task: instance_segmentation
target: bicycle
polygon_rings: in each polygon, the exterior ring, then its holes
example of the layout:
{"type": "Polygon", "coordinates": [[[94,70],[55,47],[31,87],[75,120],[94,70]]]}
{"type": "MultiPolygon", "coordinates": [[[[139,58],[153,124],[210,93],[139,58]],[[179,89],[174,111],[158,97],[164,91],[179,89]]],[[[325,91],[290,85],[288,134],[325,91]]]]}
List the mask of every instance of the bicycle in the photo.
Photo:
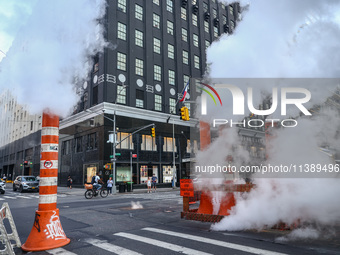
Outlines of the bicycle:
{"type": "Polygon", "coordinates": [[[85,184],[85,188],[88,189],[85,192],[85,197],[86,199],[90,199],[99,195],[99,193],[102,198],[106,198],[108,196],[108,192],[107,188],[104,187],[104,184],[98,191],[95,187],[94,189],[92,184],[85,184]]]}

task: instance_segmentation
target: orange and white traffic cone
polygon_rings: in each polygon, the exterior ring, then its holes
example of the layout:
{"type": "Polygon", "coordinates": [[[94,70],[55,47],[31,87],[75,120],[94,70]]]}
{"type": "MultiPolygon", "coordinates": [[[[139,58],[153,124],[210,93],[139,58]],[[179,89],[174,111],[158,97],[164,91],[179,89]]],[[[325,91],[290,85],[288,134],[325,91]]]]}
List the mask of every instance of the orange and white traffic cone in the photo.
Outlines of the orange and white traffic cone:
{"type": "Polygon", "coordinates": [[[46,111],[43,114],[42,124],[41,145],[40,173],[39,194],[39,207],[35,214],[34,223],[28,238],[21,248],[25,251],[41,251],[61,247],[69,243],[71,241],[66,236],[61,225],[59,217],[59,210],[57,207],[57,189],[58,167],[58,156],[59,134],[59,117],[46,111]]]}

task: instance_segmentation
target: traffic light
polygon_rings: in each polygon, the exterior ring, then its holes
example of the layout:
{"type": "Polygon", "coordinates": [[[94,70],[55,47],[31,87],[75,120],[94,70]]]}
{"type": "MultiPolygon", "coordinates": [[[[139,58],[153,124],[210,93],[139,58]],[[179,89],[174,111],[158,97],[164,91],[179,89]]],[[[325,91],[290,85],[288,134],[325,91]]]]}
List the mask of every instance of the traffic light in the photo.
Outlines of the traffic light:
{"type": "Polygon", "coordinates": [[[151,128],[151,136],[154,137],[155,137],[155,128],[151,128]]]}
{"type": "Polygon", "coordinates": [[[185,107],[183,107],[180,109],[181,115],[181,119],[185,121],[189,121],[190,119],[189,115],[189,111],[187,107],[183,106],[185,107]]]}

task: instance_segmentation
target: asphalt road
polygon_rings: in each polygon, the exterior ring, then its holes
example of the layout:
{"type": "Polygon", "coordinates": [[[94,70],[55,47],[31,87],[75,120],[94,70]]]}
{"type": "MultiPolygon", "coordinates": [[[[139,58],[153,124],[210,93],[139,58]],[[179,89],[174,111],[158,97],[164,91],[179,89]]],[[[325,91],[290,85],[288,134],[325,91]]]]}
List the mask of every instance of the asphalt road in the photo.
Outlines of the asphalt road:
{"type": "MultiPolygon", "coordinates": [[[[206,223],[184,220],[179,217],[182,209],[182,199],[179,195],[179,190],[172,190],[168,189],[160,190],[156,193],[149,194],[144,191],[137,193],[123,193],[103,198],[97,197],[90,200],[85,199],[83,189],[74,189],[58,188],[58,207],[60,211],[60,219],[66,236],[71,239],[70,244],[60,248],[47,251],[38,252],[34,254],[63,254],[67,255],[78,254],[84,255],[91,254],[126,254],[130,255],[143,254],[192,254],[196,255],[213,254],[340,254],[339,239],[317,241],[279,242],[275,239],[288,233],[276,230],[232,232],[214,232],[210,230],[211,223],[206,223]],[[139,203],[141,208],[132,210],[132,203],[139,203]]],[[[0,202],[8,202],[12,212],[21,241],[25,242],[31,230],[36,210],[38,206],[38,193],[23,193],[13,192],[9,187],[4,195],[0,195],[0,202]]],[[[19,249],[15,249],[16,254],[27,254],[19,249]]]]}

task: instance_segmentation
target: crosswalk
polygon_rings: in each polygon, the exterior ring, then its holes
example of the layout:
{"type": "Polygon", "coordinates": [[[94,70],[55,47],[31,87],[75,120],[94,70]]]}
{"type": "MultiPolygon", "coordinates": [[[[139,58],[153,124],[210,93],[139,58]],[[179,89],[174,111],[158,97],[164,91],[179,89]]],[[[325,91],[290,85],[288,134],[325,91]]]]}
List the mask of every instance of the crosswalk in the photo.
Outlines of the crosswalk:
{"type": "MultiPolygon", "coordinates": [[[[104,251],[114,254],[125,255],[139,255],[146,254],[150,255],[155,254],[172,254],[177,253],[191,255],[209,255],[214,254],[214,249],[210,248],[213,246],[217,247],[224,254],[237,254],[241,253],[269,255],[284,255],[285,253],[277,252],[234,243],[225,241],[217,240],[210,238],[162,229],[158,228],[147,227],[140,229],[137,233],[123,232],[113,233],[114,241],[104,240],[94,238],[80,239],[79,241],[84,243],[84,245],[90,245],[97,250],[92,250],[93,254],[100,254],[104,251]],[[131,240],[135,244],[132,249],[131,244],[131,240]],[[155,253],[150,253],[150,251],[154,251],[155,253]]],[[[73,255],[82,254],[72,251],[68,251],[67,248],[60,248],[46,251],[49,254],[57,255],[58,254],[73,255]]],[[[89,246],[86,248],[91,250],[89,246]]]]}
{"type": "MultiPolygon", "coordinates": [[[[6,193],[1,195],[0,196],[0,201],[6,201],[22,199],[30,200],[35,199],[39,199],[39,194],[37,193],[21,193],[10,191],[6,191],[6,193]]],[[[61,197],[65,197],[68,195],[63,194],[59,194],[56,196],[61,197]]]]}

